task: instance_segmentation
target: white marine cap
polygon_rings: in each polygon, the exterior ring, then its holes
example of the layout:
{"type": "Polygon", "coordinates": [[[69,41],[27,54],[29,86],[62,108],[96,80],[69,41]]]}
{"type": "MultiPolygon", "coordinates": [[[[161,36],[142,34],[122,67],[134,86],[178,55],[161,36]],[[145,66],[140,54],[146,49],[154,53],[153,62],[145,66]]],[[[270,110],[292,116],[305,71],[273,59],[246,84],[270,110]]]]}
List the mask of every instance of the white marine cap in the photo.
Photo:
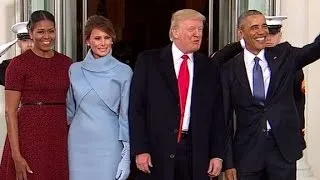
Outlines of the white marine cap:
{"type": "Polygon", "coordinates": [[[281,31],[282,23],[283,19],[284,20],[288,18],[285,16],[265,16],[267,25],[269,30],[269,34],[276,34],[280,32],[281,31]]]}
{"type": "Polygon", "coordinates": [[[30,39],[28,32],[27,26],[28,22],[21,22],[14,24],[11,28],[12,31],[17,34],[17,38],[20,40],[23,39],[30,39]]]}
{"type": "Polygon", "coordinates": [[[28,22],[21,22],[14,24],[11,28],[12,32],[16,33],[17,34],[17,38],[14,38],[16,39],[12,41],[4,44],[2,45],[0,45],[0,57],[6,53],[10,48],[11,47],[19,40],[30,39],[30,38],[27,27],[28,22]]]}
{"type": "Polygon", "coordinates": [[[282,21],[288,18],[286,17],[288,16],[265,16],[267,25],[270,26],[277,25],[281,25],[282,27],[282,21]]]}

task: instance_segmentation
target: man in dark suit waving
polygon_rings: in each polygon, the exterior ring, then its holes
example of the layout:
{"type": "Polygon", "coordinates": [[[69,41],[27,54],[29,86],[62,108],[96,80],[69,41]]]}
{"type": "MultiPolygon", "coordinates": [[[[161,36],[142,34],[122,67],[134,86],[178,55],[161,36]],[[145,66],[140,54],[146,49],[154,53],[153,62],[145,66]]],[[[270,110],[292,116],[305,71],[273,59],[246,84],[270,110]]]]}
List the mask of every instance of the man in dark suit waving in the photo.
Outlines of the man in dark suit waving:
{"type": "Polygon", "coordinates": [[[222,115],[222,97],[218,67],[216,63],[209,61],[207,57],[196,52],[200,47],[205,17],[197,11],[189,9],[184,9],[176,12],[172,16],[169,34],[172,43],[166,47],[159,49],[146,51],[140,54],[135,67],[130,96],[129,118],[131,146],[132,153],[135,157],[137,167],[139,170],[136,179],[157,180],[204,180],[220,174],[225,146],[225,125],[222,115]]]}
{"type": "Polygon", "coordinates": [[[235,168],[237,172],[233,173],[227,172],[227,179],[232,180],[236,179],[243,180],[259,180],[263,179],[274,180],[292,180],[296,179],[296,161],[302,157],[302,146],[300,142],[300,123],[296,108],[292,87],[296,71],[320,58],[320,37],[318,36],[314,42],[301,48],[297,48],[293,47],[287,42],[280,44],[275,47],[266,48],[266,38],[268,34],[268,29],[264,15],[260,12],[255,10],[249,10],[241,15],[238,19],[238,26],[240,35],[245,39],[246,49],[241,53],[224,65],[222,72],[225,113],[228,124],[228,140],[227,157],[224,162],[227,169],[235,168]],[[234,133],[232,115],[234,109],[236,116],[236,128],[234,133]]]}

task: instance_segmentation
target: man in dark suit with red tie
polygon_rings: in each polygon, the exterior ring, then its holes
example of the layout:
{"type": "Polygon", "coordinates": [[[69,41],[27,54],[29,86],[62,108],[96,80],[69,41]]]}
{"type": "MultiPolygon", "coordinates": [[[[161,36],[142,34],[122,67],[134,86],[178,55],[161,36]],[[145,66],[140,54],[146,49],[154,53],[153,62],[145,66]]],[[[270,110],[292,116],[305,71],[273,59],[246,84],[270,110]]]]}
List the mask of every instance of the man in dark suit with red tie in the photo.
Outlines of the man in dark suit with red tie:
{"type": "Polygon", "coordinates": [[[225,125],[222,115],[222,97],[218,66],[211,61],[207,57],[196,52],[200,47],[205,17],[197,11],[189,9],[185,9],[175,12],[172,17],[169,35],[172,43],[164,48],[146,51],[139,55],[135,68],[130,95],[129,119],[131,152],[135,159],[138,170],[136,180],[205,180],[219,175],[224,157],[225,143],[225,125]]]}
{"type": "Polygon", "coordinates": [[[295,103],[293,91],[292,89],[296,71],[313,62],[320,58],[320,36],[317,37],[314,42],[301,48],[292,47],[288,42],[283,43],[273,47],[266,48],[266,38],[268,34],[268,29],[264,15],[260,12],[255,10],[249,10],[241,15],[238,19],[238,24],[239,34],[245,39],[246,49],[223,66],[222,71],[223,96],[225,109],[225,116],[228,123],[228,139],[227,156],[224,163],[226,169],[236,168],[234,172],[227,172],[227,180],[296,180],[296,161],[302,157],[302,151],[303,147],[300,140],[300,122],[295,103]],[[233,110],[235,111],[236,119],[236,126],[234,133],[233,118],[233,110]]]}

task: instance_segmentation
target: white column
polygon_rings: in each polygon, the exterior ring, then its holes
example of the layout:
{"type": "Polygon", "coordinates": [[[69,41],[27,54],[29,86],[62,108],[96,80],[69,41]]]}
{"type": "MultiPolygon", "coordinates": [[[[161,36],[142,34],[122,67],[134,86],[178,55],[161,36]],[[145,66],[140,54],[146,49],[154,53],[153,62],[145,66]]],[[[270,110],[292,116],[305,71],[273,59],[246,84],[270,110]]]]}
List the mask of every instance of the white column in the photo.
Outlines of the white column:
{"type": "MultiPolygon", "coordinates": [[[[15,3],[14,5],[15,0],[0,0],[1,1],[0,12],[0,17],[4,17],[0,19],[1,28],[0,35],[0,45],[11,41],[14,40],[15,36],[10,29],[11,27],[15,22],[15,3]]],[[[6,133],[6,123],[4,117],[4,88],[0,86],[0,160],[1,160],[4,141],[6,133]]],[[[10,50],[9,50],[0,58],[0,62],[1,62],[6,59],[14,57],[15,51],[14,45],[10,50]]]]}
{"type": "Polygon", "coordinates": [[[304,155],[297,163],[297,180],[318,180],[318,179],[314,177],[310,166],[308,163],[307,158],[307,150],[304,151],[304,155]]]}
{"type": "MultiPolygon", "coordinates": [[[[306,123],[307,131],[307,145],[308,145],[307,149],[308,153],[307,158],[309,166],[310,165],[314,175],[318,179],[320,179],[320,160],[319,156],[320,148],[320,139],[319,141],[320,134],[319,130],[320,126],[320,93],[319,95],[320,89],[320,85],[319,81],[320,73],[320,61],[318,61],[309,66],[308,65],[307,78],[307,113],[306,111],[307,117],[307,125],[306,123]]],[[[320,2],[319,0],[308,0],[308,5],[307,9],[308,15],[308,41],[312,42],[316,36],[320,34],[320,24],[319,20],[320,14],[319,10],[320,2]]]]}
{"type": "MultiPolygon", "coordinates": [[[[319,96],[320,88],[318,84],[320,72],[319,62],[316,62],[304,69],[307,89],[306,108],[306,134],[307,148],[304,152],[304,156],[297,163],[297,180],[316,180],[320,174],[319,169],[314,169],[320,166],[318,159],[319,145],[317,145],[319,142],[319,130],[320,125],[316,126],[315,121],[319,122],[319,104],[320,94],[319,96]],[[310,167],[309,162],[313,162],[310,167]],[[313,174],[312,170],[316,170],[313,174]]],[[[280,15],[288,16],[288,19],[284,22],[283,31],[283,40],[288,41],[295,46],[300,47],[313,41],[316,36],[320,31],[320,26],[315,26],[314,23],[319,24],[318,19],[313,15],[319,16],[318,10],[313,6],[319,6],[319,0],[280,0],[280,15]]]]}
{"type": "Polygon", "coordinates": [[[6,122],[4,116],[4,92],[3,87],[0,87],[0,163],[1,161],[2,155],[2,151],[4,146],[4,142],[6,134],[6,122]]]}

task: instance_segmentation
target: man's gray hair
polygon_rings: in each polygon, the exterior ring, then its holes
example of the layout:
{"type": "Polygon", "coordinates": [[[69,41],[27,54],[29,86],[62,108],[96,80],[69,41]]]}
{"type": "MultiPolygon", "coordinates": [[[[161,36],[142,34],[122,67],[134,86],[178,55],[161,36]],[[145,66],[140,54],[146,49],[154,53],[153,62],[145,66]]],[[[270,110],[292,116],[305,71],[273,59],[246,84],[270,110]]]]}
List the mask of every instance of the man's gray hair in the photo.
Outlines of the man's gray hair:
{"type": "Polygon", "coordinates": [[[177,28],[182,21],[189,20],[199,20],[204,22],[206,20],[205,16],[198,12],[198,11],[191,9],[181,9],[183,10],[179,10],[172,14],[171,23],[169,31],[169,37],[172,42],[173,40],[173,38],[172,31],[177,28]]]}

